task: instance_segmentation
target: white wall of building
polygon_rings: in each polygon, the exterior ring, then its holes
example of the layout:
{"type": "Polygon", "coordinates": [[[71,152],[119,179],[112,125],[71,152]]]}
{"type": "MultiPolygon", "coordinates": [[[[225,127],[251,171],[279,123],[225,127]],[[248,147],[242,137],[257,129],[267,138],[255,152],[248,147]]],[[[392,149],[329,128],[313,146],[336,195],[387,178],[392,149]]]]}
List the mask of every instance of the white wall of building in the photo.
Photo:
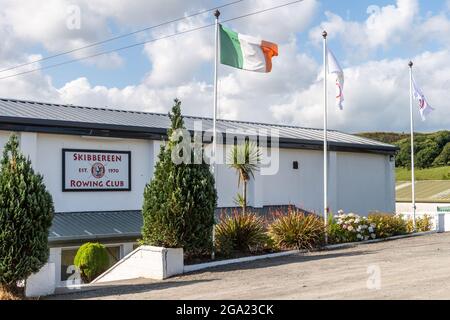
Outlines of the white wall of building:
{"type": "MultiPolygon", "coordinates": [[[[388,155],[361,153],[339,152],[329,152],[329,188],[328,192],[330,211],[335,212],[341,209],[365,215],[374,210],[390,212],[395,212],[395,175],[394,168],[395,164],[388,155]]],[[[256,207],[260,207],[268,205],[286,205],[291,204],[307,210],[319,213],[323,213],[323,151],[292,149],[279,149],[279,156],[271,159],[278,162],[276,174],[266,175],[263,170],[257,172],[248,187],[248,205],[256,207]],[[293,169],[293,161],[298,161],[298,169],[293,169]]],[[[217,171],[219,201],[218,199],[218,207],[229,207],[235,205],[233,200],[242,189],[237,187],[238,176],[234,170],[225,165],[219,165],[217,171]]]]}
{"type": "Polygon", "coordinates": [[[353,212],[362,214],[366,214],[372,211],[394,212],[395,208],[395,172],[394,170],[395,162],[389,160],[389,155],[384,155],[361,153],[349,153],[339,152],[337,158],[337,185],[336,189],[337,208],[342,209],[347,212],[353,212]]]}
{"type": "Polygon", "coordinates": [[[4,146],[7,142],[11,133],[12,132],[6,131],[0,131],[0,151],[2,156],[3,154],[3,152],[4,146]]]}
{"type": "Polygon", "coordinates": [[[52,194],[56,212],[111,210],[136,210],[142,208],[143,191],[153,172],[153,161],[154,155],[153,142],[144,140],[117,139],[90,137],[84,137],[64,135],[46,134],[38,134],[37,141],[38,145],[36,158],[37,162],[36,168],[44,176],[44,180],[48,189],[52,194]],[[131,191],[84,192],[62,192],[62,148],[89,149],[127,151],[131,151],[131,191]]]}
{"type": "MultiPolygon", "coordinates": [[[[136,210],[142,207],[143,189],[152,177],[161,142],[137,139],[120,139],[34,133],[20,133],[21,147],[34,163],[35,169],[43,175],[47,187],[52,194],[57,212],[108,210],[136,210]],[[132,191],[91,192],[62,192],[62,148],[70,148],[131,151],[132,191]]],[[[390,161],[388,155],[342,152],[329,152],[329,202],[332,213],[342,209],[347,212],[366,214],[370,211],[375,210],[391,212],[395,211],[395,190],[394,161],[390,161]]],[[[248,185],[248,205],[256,207],[268,205],[284,205],[291,204],[318,213],[323,212],[323,152],[314,150],[280,149],[277,157],[271,156],[273,167],[279,169],[269,176],[262,169],[248,185]],[[293,169],[293,161],[298,161],[299,169],[293,169]]],[[[235,206],[236,194],[242,190],[237,184],[238,177],[234,169],[229,168],[227,164],[217,165],[216,172],[219,208],[235,206]]],[[[1,130],[0,141],[2,147],[10,133],[1,130]]]]}
{"type": "MultiPolygon", "coordinates": [[[[103,210],[137,210],[142,208],[143,189],[153,175],[155,156],[159,151],[160,142],[137,139],[119,139],[49,134],[21,132],[19,135],[22,152],[32,160],[34,169],[43,175],[46,186],[52,195],[56,212],[103,210]],[[96,149],[101,150],[131,151],[131,191],[87,192],[62,192],[62,148],[96,149]]],[[[0,149],[2,150],[11,133],[6,131],[0,131],[0,149]]]]}

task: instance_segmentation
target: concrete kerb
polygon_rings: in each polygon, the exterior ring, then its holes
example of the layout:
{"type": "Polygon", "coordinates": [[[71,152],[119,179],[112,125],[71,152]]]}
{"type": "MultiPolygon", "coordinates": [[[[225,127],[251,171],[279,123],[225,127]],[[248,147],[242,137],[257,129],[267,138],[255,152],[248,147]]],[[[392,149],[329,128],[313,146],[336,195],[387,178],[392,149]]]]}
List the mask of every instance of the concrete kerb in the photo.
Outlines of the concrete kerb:
{"type": "Polygon", "coordinates": [[[322,250],[331,250],[345,248],[349,247],[353,247],[356,245],[360,245],[376,243],[387,241],[389,241],[406,238],[421,236],[437,233],[437,231],[427,231],[425,232],[421,232],[413,233],[402,235],[394,236],[386,238],[376,239],[364,241],[336,244],[324,246],[322,250]]]}
{"type": "MultiPolygon", "coordinates": [[[[210,262],[184,266],[184,273],[188,273],[205,269],[210,268],[232,264],[248,262],[265,259],[270,259],[285,256],[292,255],[298,253],[306,253],[311,251],[305,250],[293,250],[289,251],[268,254],[234,259],[230,259],[210,262]]],[[[322,247],[317,250],[333,250],[342,248],[353,247],[358,245],[362,245],[376,243],[384,241],[389,241],[406,238],[426,235],[436,233],[436,231],[430,231],[426,232],[422,232],[403,235],[394,236],[386,238],[363,241],[329,245],[322,247]]]]}
{"type": "Polygon", "coordinates": [[[304,251],[306,252],[306,250],[292,250],[288,251],[267,254],[254,256],[231,259],[222,260],[209,262],[199,264],[189,265],[184,265],[184,273],[188,273],[204,269],[216,267],[225,265],[241,263],[254,261],[258,260],[274,258],[291,255],[297,253],[304,251]]]}

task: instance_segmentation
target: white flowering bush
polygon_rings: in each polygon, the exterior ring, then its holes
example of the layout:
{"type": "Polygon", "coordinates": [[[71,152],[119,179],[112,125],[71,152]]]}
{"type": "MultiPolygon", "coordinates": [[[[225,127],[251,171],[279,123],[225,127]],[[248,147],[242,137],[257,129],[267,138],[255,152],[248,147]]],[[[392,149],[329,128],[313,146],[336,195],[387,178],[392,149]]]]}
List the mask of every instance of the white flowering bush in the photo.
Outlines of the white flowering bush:
{"type": "Polygon", "coordinates": [[[335,214],[329,223],[329,231],[330,241],[337,243],[348,242],[365,241],[373,239],[376,239],[376,225],[370,222],[366,217],[362,217],[356,214],[352,213],[345,214],[341,209],[336,216],[335,214]]]}

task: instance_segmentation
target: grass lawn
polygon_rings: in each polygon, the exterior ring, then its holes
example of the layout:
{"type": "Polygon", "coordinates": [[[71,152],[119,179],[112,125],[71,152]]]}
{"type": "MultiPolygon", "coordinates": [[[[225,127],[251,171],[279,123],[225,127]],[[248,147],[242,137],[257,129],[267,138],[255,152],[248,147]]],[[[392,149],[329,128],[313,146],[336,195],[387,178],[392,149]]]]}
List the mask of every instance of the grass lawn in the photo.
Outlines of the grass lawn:
{"type": "MultiPolygon", "coordinates": [[[[416,181],[415,187],[416,201],[421,202],[446,203],[450,203],[450,180],[424,180],[420,181],[416,181]]],[[[396,202],[411,202],[411,183],[406,181],[402,182],[397,182],[396,187],[396,202]]]]}
{"type": "MultiPolygon", "coordinates": [[[[415,169],[415,176],[416,180],[450,180],[450,165],[445,167],[441,167],[425,169],[415,169]]],[[[396,168],[396,181],[411,181],[411,171],[405,168],[396,168]]]]}

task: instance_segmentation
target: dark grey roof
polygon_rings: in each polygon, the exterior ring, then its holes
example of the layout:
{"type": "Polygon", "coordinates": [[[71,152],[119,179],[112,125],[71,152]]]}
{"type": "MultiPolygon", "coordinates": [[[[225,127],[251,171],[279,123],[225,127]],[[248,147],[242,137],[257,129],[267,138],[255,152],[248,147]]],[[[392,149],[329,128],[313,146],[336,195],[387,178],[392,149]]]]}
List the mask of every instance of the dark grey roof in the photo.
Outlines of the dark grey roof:
{"type": "MultiPolygon", "coordinates": [[[[115,109],[87,107],[10,99],[0,99],[0,129],[9,130],[65,133],[70,134],[116,136],[159,139],[164,137],[170,124],[167,114],[119,110],[115,109]]],[[[280,141],[280,147],[305,148],[314,146],[319,150],[323,143],[323,130],[293,126],[228,120],[217,120],[217,129],[221,132],[235,129],[238,133],[247,134],[244,130],[257,130],[261,136],[261,129],[279,129],[280,141]]],[[[396,152],[396,147],[388,144],[334,130],[329,130],[328,137],[330,148],[347,148],[370,152],[383,152],[392,153],[396,152]]],[[[212,126],[212,120],[208,118],[185,116],[185,125],[188,130],[194,130],[194,121],[202,120],[203,130],[209,130],[212,126]]]]}
{"type": "MultiPolygon", "coordinates": [[[[119,241],[124,240],[131,241],[135,241],[141,237],[141,230],[143,223],[142,214],[140,210],[130,210],[128,211],[103,211],[81,212],[71,212],[55,213],[52,225],[48,237],[50,245],[54,246],[59,244],[80,243],[90,241],[119,241]]],[[[269,219],[272,217],[272,213],[277,211],[286,213],[289,207],[299,209],[289,205],[273,205],[260,208],[247,207],[247,212],[251,212],[269,219]]],[[[240,212],[241,208],[235,207],[229,207],[225,208],[215,208],[216,221],[223,214],[229,215],[236,211],[240,212]]]]}
{"type": "Polygon", "coordinates": [[[76,241],[86,241],[106,239],[138,239],[141,234],[141,228],[143,224],[142,215],[140,210],[134,211],[119,211],[97,212],[75,212],[55,213],[52,226],[49,233],[49,244],[76,241]]]}

